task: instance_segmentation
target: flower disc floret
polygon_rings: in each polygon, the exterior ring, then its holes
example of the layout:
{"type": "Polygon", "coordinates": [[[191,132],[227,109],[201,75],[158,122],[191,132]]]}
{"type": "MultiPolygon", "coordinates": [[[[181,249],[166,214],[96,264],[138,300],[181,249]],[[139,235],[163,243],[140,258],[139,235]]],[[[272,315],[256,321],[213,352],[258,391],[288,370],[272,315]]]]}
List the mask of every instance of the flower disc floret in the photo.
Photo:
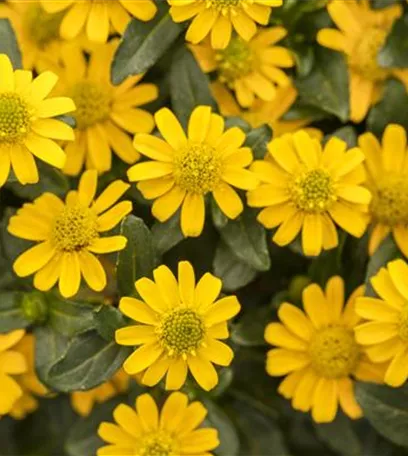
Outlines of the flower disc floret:
{"type": "Polygon", "coordinates": [[[200,0],[204,2],[205,2],[207,7],[211,9],[211,7],[219,10],[223,13],[226,14],[228,10],[228,9],[232,9],[237,7],[238,6],[244,2],[241,0],[200,0]]]}
{"type": "Polygon", "coordinates": [[[178,454],[176,450],[175,451],[176,443],[169,433],[164,431],[159,431],[148,434],[141,439],[140,445],[138,449],[136,454],[142,456],[175,456],[178,454]]]}
{"type": "Polygon", "coordinates": [[[215,60],[217,61],[219,78],[220,82],[227,84],[230,88],[234,88],[236,80],[241,78],[251,73],[253,69],[254,59],[253,51],[248,43],[239,37],[233,37],[231,40],[227,48],[224,50],[217,51],[215,55],[215,60]]]}
{"type": "Polygon", "coordinates": [[[32,111],[25,100],[19,95],[13,92],[0,93],[0,143],[6,143],[15,144],[20,143],[22,139],[26,137],[31,125],[32,111]]]}

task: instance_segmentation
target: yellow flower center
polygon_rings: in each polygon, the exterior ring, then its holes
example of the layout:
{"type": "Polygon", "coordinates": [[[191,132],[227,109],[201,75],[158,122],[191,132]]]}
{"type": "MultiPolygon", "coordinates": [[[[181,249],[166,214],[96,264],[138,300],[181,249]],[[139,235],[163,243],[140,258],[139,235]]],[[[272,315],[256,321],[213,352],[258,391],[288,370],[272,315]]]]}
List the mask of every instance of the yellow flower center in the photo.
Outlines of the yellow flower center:
{"type": "Polygon", "coordinates": [[[348,59],[350,67],[365,78],[375,81],[381,81],[387,78],[389,74],[389,70],[379,67],[377,60],[377,55],[384,44],[388,34],[388,31],[382,28],[377,27],[373,27],[367,30],[356,43],[348,59]]]}
{"type": "Polygon", "coordinates": [[[27,33],[30,39],[36,43],[39,48],[43,48],[52,41],[59,39],[59,30],[62,19],[64,15],[64,12],[53,14],[48,13],[38,4],[31,4],[28,8],[23,19],[24,25],[24,29],[27,33]]]}
{"type": "Polygon", "coordinates": [[[5,143],[18,143],[26,136],[30,128],[32,116],[32,112],[27,104],[18,94],[11,92],[0,93],[0,144],[5,143]]]}
{"type": "Polygon", "coordinates": [[[167,432],[163,431],[159,431],[148,434],[140,439],[140,443],[134,452],[135,456],[175,456],[178,454],[176,442],[174,440],[167,432]]]}
{"type": "Polygon", "coordinates": [[[85,129],[108,118],[111,111],[112,96],[109,88],[95,82],[87,81],[82,81],[73,86],[68,96],[69,96],[73,99],[76,106],[76,110],[74,114],[78,129],[85,129]]]}
{"type": "Polygon", "coordinates": [[[88,246],[99,236],[98,231],[97,217],[95,213],[88,208],[78,204],[74,206],[66,206],[57,216],[52,229],[52,238],[58,250],[68,252],[79,251],[88,246]]]}
{"type": "Polygon", "coordinates": [[[355,340],[353,331],[343,326],[331,326],[318,331],[311,340],[309,348],[309,353],[312,360],[312,365],[318,374],[326,378],[338,378],[348,376],[356,367],[359,357],[359,347],[355,340]]]}
{"type": "Polygon", "coordinates": [[[180,151],[175,158],[175,163],[174,176],[178,186],[189,192],[203,194],[213,190],[219,184],[221,177],[221,162],[214,148],[206,144],[188,144],[186,148],[180,151]]]}
{"type": "Polygon", "coordinates": [[[207,8],[213,8],[217,10],[220,10],[223,14],[227,14],[230,10],[232,10],[237,7],[241,6],[242,0],[201,0],[206,3],[207,8]]]}
{"type": "Polygon", "coordinates": [[[164,316],[157,330],[161,342],[163,346],[168,352],[169,356],[175,355],[184,357],[189,353],[194,354],[196,349],[201,345],[205,334],[205,327],[202,318],[194,310],[187,308],[178,308],[170,312],[164,316]]]}
{"type": "Polygon", "coordinates": [[[378,221],[386,225],[392,226],[398,224],[408,224],[408,181],[406,177],[397,174],[389,173],[379,179],[376,184],[376,188],[373,188],[373,197],[370,208],[374,218],[378,221]]]}
{"type": "Polygon", "coordinates": [[[303,172],[296,177],[289,186],[289,191],[292,199],[295,203],[298,209],[300,209],[311,212],[322,212],[327,210],[336,199],[336,196],[334,190],[333,180],[328,172],[322,169],[316,169],[303,172]]]}
{"type": "Polygon", "coordinates": [[[400,315],[399,328],[399,335],[404,341],[408,342],[408,304],[406,304],[403,308],[400,315]]]}
{"type": "Polygon", "coordinates": [[[250,73],[253,69],[255,56],[249,44],[239,37],[233,37],[225,50],[216,51],[215,58],[218,63],[219,80],[232,88],[236,80],[250,73]]]}

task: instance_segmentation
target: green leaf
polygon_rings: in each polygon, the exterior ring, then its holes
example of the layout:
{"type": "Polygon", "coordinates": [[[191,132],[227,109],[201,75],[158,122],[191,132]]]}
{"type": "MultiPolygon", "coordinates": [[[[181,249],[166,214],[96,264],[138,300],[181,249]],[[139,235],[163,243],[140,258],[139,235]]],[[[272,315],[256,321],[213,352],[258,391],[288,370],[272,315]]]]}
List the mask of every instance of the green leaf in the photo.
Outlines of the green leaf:
{"type": "Polygon", "coordinates": [[[7,332],[16,329],[26,328],[30,323],[30,322],[24,315],[21,304],[22,300],[22,294],[19,292],[2,292],[0,295],[0,333],[7,332]]]}
{"type": "Polygon", "coordinates": [[[234,291],[245,286],[249,283],[256,277],[257,271],[253,268],[236,257],[233,252],[224,242],[220,242],[216,250],[213,264],[214,274],[222,280],[223,284],[223,289],[226,291],[234,291]]]}
{"type": "Polygon", "coordinates": [[[111,378],[116,371],[120,368],[124,361],[131,351],[130,347],[124,347],[117,345],[114,341],[109,342],[104,339],[95,331],[90,331],[79,335],[72,339],[64,356],[56,363],[51,367],[48,377],[48,383],[53,389],[63,392],[68,392],[76,390],[87,390],[95,387],[111,378]]]}
{"type": "Polygon", "coordinates": [[[380,9],[388,7],[391,5],[395,4],[400,3],[400,0],[371,0],[371,4],[372,8],[376,9],[380,9]]]}
{"type": "Polygon", "coordinates": [[[95,305],[60,298],[53,294],[49,294],[47,298],[48,302],[48,311],[49,313],[47,325],[63,335],[70,337],[87,331],[95,327],[94,317],[95,305]]]}
{"type": "Polygon", "coordinates": [[[394,23],[392,30],[391,30],[383,47],[378,54],[377,60],[380,66],[387,68],[403,68],[408,66],[408,17],[404,15],[394,23]]]}
{"type": "Polygon", "coordinates": [[[405,87],[399,80],[390,79],[386,84],[381,101],[374,106],[370,111],[367,118],[367,128],[379,137],[381,137],[386,126],[390,123],[394,123],[402,125],[406,129],[408,129],[408,111],[406,107],[408,104],[408,95],[405,87]]]}
{"type": "Polygon", "coordinates": [[[267,243],[265,230],[256,219],[257,213],[255,210],[248,208],[235,220],[230,220],[227,225],[219,229],[219,231],[223,240],[240,260],[253,268],[260,271],[265,271],[269,269],[271,264],[267,243]]]}
{"type": "Polygon", "coordinates": [[[326,137],[326,142],[332,137],[336,137],[346,142],[349,149],[350,148],[355,147],[357,144],[357,135],[355,129],[351,126],[346,126],[340,128],[336,130],[331,134],[326,137]]]}
{"type": "Polygon", "coordinates": [[[150,277],[156,265],[156,259],[152,235],[142,219],[129,214],[122,222],[120,226],[120,234],[128,239],[126,248],[118,253],[116,265],[117,271],[117,279],[118,289],[121,296],[131,296],[135,295],[135,281],[143,277],[150,277]]]}
{"type": "Polygon", "coordinates": [[[242,346],[250,347],[265,346],[266,344],[264,337],[265,328],[272,319],[272,309],[268,306],[260,306],[262,307],[252,308],[239,318],[239,322],[232,327],[231,332],[231,340],[235,343],[242,346]]]}
{"type": "Polygon", "coordinates": [[[379,433],[396,444],[408,448],[408,387],[406,385],[401,388],[394,388],[386,386],[364,383],[358,383],[356,390],[356,397],[364,412],[364,415],[379,433]]]}
{"type": "Polygon", "coordinates": [[[211,208],[211,213],[213,222],[215,227],[219,229],[223,228],[228,224],[229,220],[227,216],[223,213],[217,204],[213,196],[210,200],[211,208]]]}
{"type": "Polygon", "coordinates": [[[349,97],[348,74],[347,67],[344,56],[337,52],[330,51],[318,46],[315,51],[315,64],[313,69],[307,77],[294,80],[299,92],[299,96],[309,104],[314,106],[336,116],[342,121],[346,121],[349,116],[349,97]]]}
{"type": "Polygon", "coordinates": [[[227,117],[225,117],[225,129],[229,129],[233,127],[237,127],[244,131],[247,135],[252,129],[251,126],[243,119],[239,117],[231,116],[227,117]]]}
{"type": "Polygon", "coordinates": [[[266,125],[261,126],[261,127],[254,129],[247,134],[246,140],[244,146],[252,148],[254,159],[262,160],[265,156],[267,152],[267,145],[270,141],[272,137],[272,132],[270,127],[266,125]]]}
{"type": "Polygon", "coordinates": [[[183,46],[179,49],[174,58],[170,71],[170,88],[172,107],[178,119],[186,129],[190,116],[195,107],[202,105],[210,106],[216,111],[216,104],[211,94],[208,77],[200,68],[193,55],[187,48],[183,46]]]}
{"type": "Polygon", "coordinates": [[[133,19],[130,23],[125,32],[121,42],[116,52],[111,69],[111,77],[113,84],[117,85],[124,81],[128,76],[143,73],[153,66],[169,49],[177,38],[183,29],[183,26],[174,22],[169,15],[166,2],[157,2],[158,11],[153,19],[147,22],[143,22],[137,19],[133,19]]]}
{"type": "Polygon", "coordinates": [[[115,341],[115,331],[120,328],[127,325],[127,321],[123,314],[119,310],[112,306],[104,305],[95,313],[94,317],[96,328],[98,332],[105,340],[110,341],[115,341]]]}
{"type": "Polygon", "coordinates": [[[167,221],[163,223],[157,222],[152,226],[152,233],[153,241],[158,253],[162,255],[174,247],[181,242],[184,238],[180,225],[180,211],[176,211],[178,212],[167,221]]]}
{"type": "Polygon", "coordinates": [[[0,54],[7,54],[11,61],[14,69],[22,69],[22,64],[21,55],[14,32],[12,27],[8,19],[0,19],[0,54]]]}

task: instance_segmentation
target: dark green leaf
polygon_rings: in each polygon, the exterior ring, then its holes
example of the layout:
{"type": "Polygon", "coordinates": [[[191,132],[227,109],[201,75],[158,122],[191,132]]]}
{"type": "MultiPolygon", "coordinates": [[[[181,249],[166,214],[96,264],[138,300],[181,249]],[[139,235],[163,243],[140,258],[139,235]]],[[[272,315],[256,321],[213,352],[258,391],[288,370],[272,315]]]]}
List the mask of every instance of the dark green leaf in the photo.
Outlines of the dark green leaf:
{"type": "Polygon", "coordinates": [[[237,258],[229,247],[225,243],[220,242],[216,250],[213,266],[215,275],[221,279],[223,283],[223,289],[227,291],[234,291],[245,286],[249,283],[256,277],[257,271],[247,264],[237,258]]]}
{"type": "Polygon", "coordinates": [[[0,19],[0,54],[7,54],[11,61],[14,69],[21,69],[22,67],[21,55],[14,32],[12,27],[8,19],[0,19]]]}
{"type": "Polygon", "coordinates": [[[111,69],[111,76],[112,82],[116,85],[121,83],[129,76],[143,73],[151,67],[168,51],[183,29],[183,26],[174,22],[168,13],[168,8],[165,2],[157,2],[158,11],[156,15],[151,21],[143,22],[137,19],[133,19],[130,23],[125,32],[119,47],[116,52],[111,69]]]}
{"type": "Polygon", "coordinates": [[[89,331],[89,332],[76,336],[71,342],[63,358],[51,367],[48,377],[48,384],[57,391],[68,392],[76,390],[87,390],[95,387],[109,379],[120,367],[132,350],[128,347],[123,347],[118,345],[114,342],[108,342],[104,339],[95,331],[89,331]]]}
{"type": "Polygon", "coordinates": [[[270,267],[270,258],[267,243],[265,230],[256,219],[257,213],[255,210],[248,208],[235,220],[230,220],[227,225],[219,230],[223,241],[231,248],[238,259],[255,269],[261,271],[267,271],[270,267]]]}
{"type": "Polygon", "coordinates": [[[159,254],[162,255],[174,247],[181,242],[184,238],[183,234],[180,227],[180,211],[176,211],[178,212],[167,221],[163,223],[157,222],[152,226],[152,235],[155,246],[159,254]]]}
{"type": "Polygon", "coordinates": [[[214,198],[211,198],[211,209],[212,219],[215,227],[219,229],[223,228],[224,227],[228,224],[229,220],[227,216],[221,211],[214,198]]]}
{"type": "Polygon", "coordinates": [[[244,146],[250,147],[253,152],[254,159],[262,160],[265,156],[267,152],[267,145],[270,141],[272,137],[272,132],[270,127],[266,125],[261,126],[261,127],[254,129],[247,134],[246,140],[244,146]]]}
{"type": "Polygon", "coordinates": [[[378,54],[378,62],[382,67],[389,68],[394,68],[398,67],[401,68],[408,67],[408,17],[404,15],[394,23],[393,27],[383,47],[378,54]]]}
{"type": "Polygon", "coordinates": [[[239,117],[230,116],[225,118],[225,129],[229,129],[233,127],[238,127],[242,130],[247,134],[252,130],[251,126],[243,119],[239,117]]]}
{"type": "Polygon", "coordinates": [[[117,256],[117,277],[118,289],[121,296],[130,296],[135,295],[135,281],[143,277],[150,277],[156,264],[155,252],[151,233],[145,224],[143,220],[130,214],[122,222],[120,226],[120,234],[126,237],[128,241],[125,249],[119,252],[117,256]]]}
{"type": "Polygon", "coordinates": [[[341,121],[346,121],[349,116],[349,100],[348,73],[345,58],[339,53],[327,50],[322,47],[318,46],[315,51],[315,64],[313,69],[307,77],[294,80],[299,91],[299,95],[308,103],[331,114],[336,115],[341,121]]]}
{"type": "Polygon", "coordinates": [[[400,0],[371,0],[371,6],[376,9],[380,9],[385,8],[391,5],[395,4],[400,3],[400,0]]]}
{"type": "Polygon", "coordinates": [[[195,107],[202,105],[211,106],[215,111],[216,105],[211,94],[208,76],[201,70],[192,53],[185,47],[181,47],[175,56],[170,71],[170,88],[172,107],[178,119],[184,127],[187,127],[190,116],[195,107]]]}
{"type": "Polygon", "coordinates": [[[120,311],[114,307],[106,305],[104,305],[95,313],[94,318],[96,324],[96,328],[98,332],[105,340],[110,341],[115,341],[115,331],[120,328],[126,325],[126,319],[120,311]]]}
{"type": "Polygon", "coordinates": [[[327,140],[333,136],[338,138],[346,142],[349,149],[350,148],[355,147],[357,144],[357,135],[355,129],[351,126],[346,126],[336,130],[331,134],[327,136],[327,140]]]}
{"type": "Polygon", "coordinates": [[[367,128],[379,137],[381,137],[386,126],[390,123],[394,123],[402,125],[406,129],[408,129],[408,111],[405,106],[408,106],[408,95],[405,86],[399,81],[391,79],[386,84],[381,101],[378,103],[371,109],[367,118],[367,128]]]}
{"type": "Polygon", "coordinates": [[[361,383],[357,385],[356,392],[357,399],[363,410],[365,416],[379,433],[396,444],[408,448],[408,387],[396,388],[371,384],[361,383]]]}
{"type": "Polygon", "coordinates": [[[25,317],[21,306],[22,296],[21,292],[4,292],[0,294],[0,333],[27,327],[31,322],[25,317]]]}
{"type": "Polygon", "coordinates": [[[239,345],[248,347],[265,346],[266,344],[264,337],[264,334],[266,326],[272,319],[272,309],[268,306],[263,306],[248,310],[240,319],[238,323],[233,326],[231,332],[231,340],[235,343],[239,345]]]}

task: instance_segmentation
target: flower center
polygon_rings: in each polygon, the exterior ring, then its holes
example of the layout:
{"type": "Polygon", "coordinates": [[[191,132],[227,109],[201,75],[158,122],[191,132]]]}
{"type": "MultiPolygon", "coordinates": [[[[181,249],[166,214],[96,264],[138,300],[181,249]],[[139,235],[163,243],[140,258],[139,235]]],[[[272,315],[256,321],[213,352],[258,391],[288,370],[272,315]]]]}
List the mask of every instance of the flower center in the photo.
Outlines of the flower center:
{"type": "Polygon", "coordinates": [[[31,4],[27,10],[24,17],[24,28],[27,32],[31,40],[33,40],[40,48],[44,48],[51,41],[59,39],[59,30],[62,19],[65,13],[61,12],[54,14],[49,14],[38,4],[31,4]]]}
{"type": "Polygon", "coordinates": [[[408,224],[408,182],[405,176],[389,173],[382,178],[381,177],[373,190],[373,198],[370,207],[370,209],[375,219],[380,222],[391,226],[402,223],[403,224],[408,224]]]}
{"type": "Polygon", "coordinates": [[[207,8],[213,8],[217,10],[219,10],[224,14],[228,13],[228,11],[237,7],[241,5],[242,1],[243,0],[203,0],[206,4],[207,8]]]}
{"type": "Polygon", "coordinates": [[[157,431],[147,435],[141,438],[140,443],[134,452],[135,456],[174,456],[177,454],[176,449],[176,444],[169,434],[164,431],[157,431]]]}
{"type": "Polygon", "coordinates": [[[18,94],[11,92],[0,93],[0,144],[5,143],[16,143],[21,141],[28,133],[31,125],[32,113],[27,104],[18,94]]]}
{"type": "Polygon", "coordinates": [[[201,345],[205,332],[204,324],[202,318],[193,310],[186,308],[178,308],[165,315],[158,329],[158,334],[163,346],[168,352],[169,356],[175,355],[184,357],[190,353],[194,354],[196,349],[201,345]]]}
{"type": "Polygon", "coordinates": [[[383,28],[373,27],[367,30],[360,40],[358,40],[348,59],[350,67],[366,79],[381,81],[387,78],[389,74],[389,70],[379,67],[377,60],[378,53],[384,44],[388,34],[388,31],[383,28]]]}
{"type": "Polygon", "coordinates": [[[204,194],[214,189],[220,181],[221,175],[221,163],[219,158],[216,154],[216,150],[211,146],[204,144],[189,144],[186,148],[180,151],[175,158],[175,167],[174,174],[177,185],[183,189],[193,193],[204,194]]]}
{"type": "Polygon", "coordinates": [[[310,212],[325,212],[336,199],[333,182],[329,173],[322,169],[316,169],[314,170],[306,171],[297,176],[290,185],[289,190],[292,199],[298,208],[310,212]]]}
{"type": "Polygon", "coordinates": [[[99,236],[97,226],[97,216],[90,209],[79,205],[73,206],[66,206],[58,215],[55,221],[52,231],[52,238],[58,250],[67,252],[78,251],[88,246],[99,236]]]}
{"type": "Polygon", "coordinates": [[[219,80],[224,83],[233,88],[235,80],[247,75],[253,70],[254,60],[255,57],[250,45],[239,37],[233,37],[225,50],[221,50],[216,52],[215,58],[218,63],[219,80]]]}
{"type": "Polygon", "coordinates": [[[399,328],[399,335],[404,341],[408,342],[408,304],[405,304],[405,305],[402,310],[400,315],[399,328]]]}
{"type": "Polygon", "coordinates": [[[312,365],[318,374],[326,378],[337,378],[347,376],[354,370],[359,358],[359,347],[355,340],[353,331],[343,326],[331,326],[317,332],[312,339],[309,347],[309,351],[312,361],[312,365]]]}
{"type": "Polygon", "coordinates": [[[78,129],[85,129],[108,118],[111,110],[112,95],[109,88],[97,83],[89,81],[82,81],[73,86],[68,96],[69,96],[73,99],[76,106],[76,110],[74,114],[78,129]]]}

